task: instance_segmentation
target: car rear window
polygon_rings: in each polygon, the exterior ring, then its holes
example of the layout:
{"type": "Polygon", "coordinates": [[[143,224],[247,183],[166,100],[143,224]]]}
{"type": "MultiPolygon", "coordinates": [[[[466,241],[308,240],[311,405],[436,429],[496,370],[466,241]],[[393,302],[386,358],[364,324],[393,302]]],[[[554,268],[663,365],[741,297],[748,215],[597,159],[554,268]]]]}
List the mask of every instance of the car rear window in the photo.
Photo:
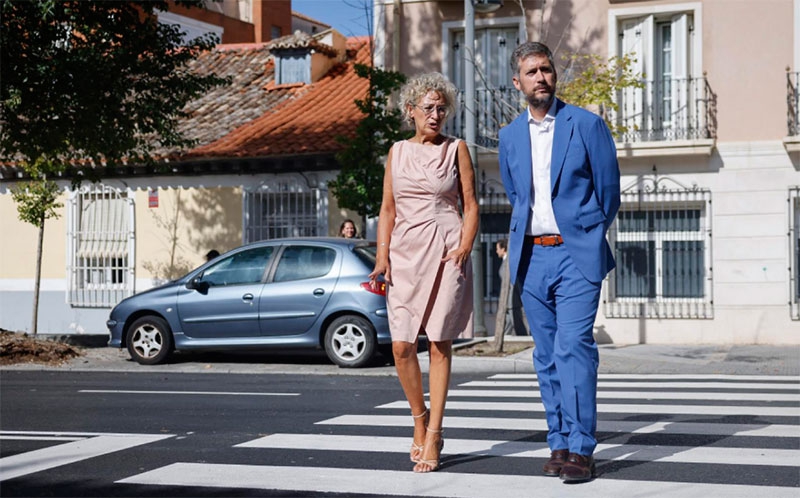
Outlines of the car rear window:
{"type": "Polygon", "coordinates": [[[373,243],[374,244],[354,246],[353,250],[354,254],[369,268],[371,269],[375,266],[377,246],[373,243]]]}

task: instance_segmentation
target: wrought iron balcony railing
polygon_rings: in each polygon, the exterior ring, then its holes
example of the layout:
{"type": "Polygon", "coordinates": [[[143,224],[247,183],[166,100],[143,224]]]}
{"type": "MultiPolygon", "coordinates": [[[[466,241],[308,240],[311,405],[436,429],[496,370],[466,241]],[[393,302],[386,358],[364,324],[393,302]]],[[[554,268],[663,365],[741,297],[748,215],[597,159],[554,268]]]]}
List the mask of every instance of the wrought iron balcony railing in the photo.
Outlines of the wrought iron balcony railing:
{"type": "Polygon", "coordinates": [[[800,135],[800,72],[790,72],[787,67],[787,123],[789,136],[796,136],[800,135]]]}
{"type": "MultiPolygon", "coordinates": [[[[606,109],[608,119],[613,125],[617,142],[662,142],[682,140],[694,140],[716,138],[716,121],[717,117],[716,98],[705,77],[644,81],[644,88],[626,88],[617,95],[618,110],[606,109]]],[[[498,88],[484,88],[476,90],[476,140],[479,147],[496,150],[498,144],[498,131],[526,109],[526,101],[515,88],[502,87],[498,88]]],[[[466,113],[463,94],[459,94],[455,115],[446,126],[445,133],[463,138],[466,113]]],[[[795,76],[794,96],[795,124],[797,124],[797,79],[795,76]]]]}
{"type": "MultiPolygon", "coordinates": [[[[499,140],[498,135],[499,129],[508,124],[522,112],[525,108],[524,100],[521,100],[520,94],[515,88],[501,87],[499,88],[482,88],[476,89],[476,140],[478,147],[490,149],[497,149],[499,140]]],[[[466,107],[464,103],[464,93],[459,92],[455,115],[449,120],[444,133],[464,139],[465,133],[466,107]]]]}
{"type": "Polygon", "coordinates": [[[716,137],[716,97],[704,76],[697,78],[687,78],[652,80],[643,81],[644,86],[640,88],[625,88],[617,94],[618,110],[609,110],[609,120],[616,126],[618,135],[616,139],[621,142],[643,142],[708,139],[716,137]]]}

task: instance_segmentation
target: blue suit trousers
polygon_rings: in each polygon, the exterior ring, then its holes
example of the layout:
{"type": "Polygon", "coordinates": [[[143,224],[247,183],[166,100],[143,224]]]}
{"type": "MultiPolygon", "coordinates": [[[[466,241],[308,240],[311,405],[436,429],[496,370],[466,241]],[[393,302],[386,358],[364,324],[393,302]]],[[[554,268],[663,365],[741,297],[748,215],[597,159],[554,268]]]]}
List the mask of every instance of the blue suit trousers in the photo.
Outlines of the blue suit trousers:
{"type": "Polygon", "coordinates": [[[592,455],[597,443],[595,438],[597,414],[596,398],[599,357],[593,331],[602,282],[589,282],[577,268],[563,244],[558,246],[544,246],[524,243],[517,278],[522,290],[521,297],[535,345],[533,358],[548,426],[548,443],[551,450],[568,449],[571,454],[592,455]]]}

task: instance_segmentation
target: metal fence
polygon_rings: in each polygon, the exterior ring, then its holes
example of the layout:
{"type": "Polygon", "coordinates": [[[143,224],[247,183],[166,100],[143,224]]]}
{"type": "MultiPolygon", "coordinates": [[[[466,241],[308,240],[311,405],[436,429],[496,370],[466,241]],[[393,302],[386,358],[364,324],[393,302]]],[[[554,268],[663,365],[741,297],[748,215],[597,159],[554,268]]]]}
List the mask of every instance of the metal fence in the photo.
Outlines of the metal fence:
{"type": "Polygon", "coordinates": [[[480,233],[479,242],[481,247],[482,261],[482,267],[473,270],[483,272],[483,280],[484,286],[483,299],[486,313],[496,313],[501,283],[499,273],[501,261],[496,254],[495,248],[497,241],[508,237],[510,223],[511,209],[503,185],[494,179],[487,179],[485,173],[482,171],[478,191],[478,197],[480,208],[480,233]]]}
{"type": "MultiPolygon", "coordinates": [[[[500,88],[481,88],[476,90],[476,142],[479,147],[490,149],[497,149],[499,141],[498,131],[518,116],[526,107],[525,99],[521,99],[521,94],[514,88],[502,87],[500,88]]],[[[465,137],[466,109],[463,92],[459,92],[456,104],[456,111],[452,119],[447,122],[445,129],[445,133],[452,136],[465,137]]]]}
{"type": "Polygon", "coordinates": [[[716,96],[710,87],[705,77],[689,78],[654,80],[644,81],[644,88],[627,88],[620,91],[617,96],[618,110],[609,110],[609,118],[620,130],[619,142],[634,142],[692,140],[716,138],[716,96]]]}
{"type": "Polygon", "coordinates": [[[319,236],[326,232],[321,220],[321,198],[319,189],[308,187],[299,182],[286,182],[273,185],[265,185],[253,191],[245,192],[243,206],[245,243],[285,237],[319,236]]]}
{"type": "Polygon", "coordinates": [[[610,274],[604,306],[606,316],[616,318],[713,318],[713,292],[711,226],[711,194],[709,190],[683,186],[667,178],[640,178],[622,193],[622,204],[616,219],[609,232],[609,239],[617,264],[615,271],[610,274]]]}
{"type": "Polygon", "coordinates": [[[794,320],[800,320],[800,209],[800,187],[793,187],[789,189],[787,202],[788,206],[788,214],[789,224],[787,233],[788,237],[790,260],[788,265],[790,276],[789,300],[791,317],[794,320]]]}
{"type": "MultiPolygon", "coordinates": [[[[608,110],[609,119],[621,132],[616,141],[625,142],[692,140],[716,138],[717,124],[716,94],[711,89],[705,76],[704,77],[644,81],[644,88],[626,88],[617,93],[618,111],[608,110]]],[[[497,149],[499,141],[498,134],[500,129],[508,124],[526,109],[527,102],[515,88],[502,87],[477,89],[475,107],[477,132],[476,145],[488,149],[497,149]]],[[[445,133],[463,138],[465,134],[466,107],[463,93],[459,93],[456,105],[456,112],[445,128],[445,133]]],[[[790,123],[797,127],[797,73],[789,73],[790,123]]]]}

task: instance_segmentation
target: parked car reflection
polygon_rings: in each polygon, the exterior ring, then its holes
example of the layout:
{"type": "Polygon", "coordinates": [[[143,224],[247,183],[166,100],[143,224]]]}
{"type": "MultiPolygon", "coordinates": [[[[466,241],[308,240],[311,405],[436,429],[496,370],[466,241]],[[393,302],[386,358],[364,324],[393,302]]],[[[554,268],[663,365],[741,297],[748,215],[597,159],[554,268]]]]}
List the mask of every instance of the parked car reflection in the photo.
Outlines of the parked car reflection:
{"type": "Polygon", "coordinates": [[[123,300],[112,310],[107,325],[111,333],[110,346],[127,348],[132,358],[142,364],[157,364],[165,361],[174,350],[264,350],[285,348],[323,349],[333,362],[342,367],[362,367],[375,355],[379,345],[390,344],[384,289],[372,290],[367,277],[375,264],[375,243],[341,238],[295,238],[264,241],[239,247],[210,261],[179,279],[123,300]]]}

